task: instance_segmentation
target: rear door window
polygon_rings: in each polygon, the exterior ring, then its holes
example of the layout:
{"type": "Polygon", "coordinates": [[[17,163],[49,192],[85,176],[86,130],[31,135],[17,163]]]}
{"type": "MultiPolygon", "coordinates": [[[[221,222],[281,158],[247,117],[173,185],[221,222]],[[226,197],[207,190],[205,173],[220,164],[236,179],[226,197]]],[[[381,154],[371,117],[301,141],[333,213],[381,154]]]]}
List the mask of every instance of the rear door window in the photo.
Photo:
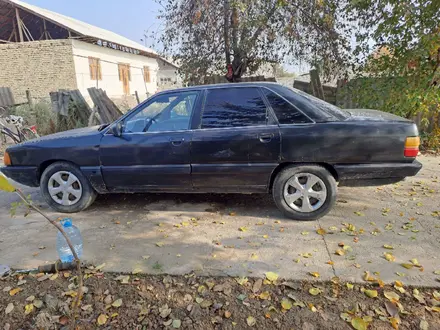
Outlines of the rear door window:
{"type": "Polygon", "coordinates": [[[267,119],[267,108],[257,87],[230,88],[208,89],[206,99],[202,117],[201,129],[213,128],[224,128],[254,126],[266,125],[267,119]]]}
{"type": "Polygon", "coordinates": [[[279,124],[298,124],[309,123],[312,121],[298,110],[289,102],[275,93],[269,90],[270,89],[262,88],[263,92],[268,100],[278,119],[279,124]]]}

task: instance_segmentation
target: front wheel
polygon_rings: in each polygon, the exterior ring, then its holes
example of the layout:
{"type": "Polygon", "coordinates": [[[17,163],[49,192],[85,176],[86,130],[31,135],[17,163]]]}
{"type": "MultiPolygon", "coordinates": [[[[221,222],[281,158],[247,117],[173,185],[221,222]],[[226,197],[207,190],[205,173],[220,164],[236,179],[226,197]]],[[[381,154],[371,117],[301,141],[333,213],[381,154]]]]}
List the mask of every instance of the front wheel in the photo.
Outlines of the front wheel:
{"type": "Polygon", "coordinates": [[[288,217],[295,220],[315,220],[324,216],[332,209],[336,199],[337,188],[335,178],[324,167],[315,165],[302,165],[298,166],[292,165],[282,170],[276,177],[273,186],[273,198],[278,208],[288,217]]]}
{"type": "Polygon", "coordinates": [[[57,162],[50,165],[42,174],[40,182],[40,189],[44,198],[51,208],[59,212],[66,213],[74,213],[82,211],[91,205],[94,201],[97,195],[96,191],[92,187],[88,180],[77,166],[71,163],[65,162],[57,162]]]}

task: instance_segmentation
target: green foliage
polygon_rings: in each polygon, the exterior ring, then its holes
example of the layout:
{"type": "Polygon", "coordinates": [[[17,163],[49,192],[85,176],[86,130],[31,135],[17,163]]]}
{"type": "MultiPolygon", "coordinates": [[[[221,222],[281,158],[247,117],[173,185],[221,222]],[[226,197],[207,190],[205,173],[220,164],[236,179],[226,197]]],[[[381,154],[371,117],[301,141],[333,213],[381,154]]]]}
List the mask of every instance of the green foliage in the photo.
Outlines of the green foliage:
{"type": "Polygon", "coordinates": [[[31,210],[31,206],[30,205],[32,202],[31,195],[27,195],[29,196],[26,196],[26,203],[22,202],[12,202],[10,206],[10,215],[11,217],[15,217],[17,210],[23,206],[25,207],[25,210],[24,217],[28,216],[31,210]]]}
{"type": "Polygon", "coordinates": [[[411,118],[418,117],[419,127],[424,136],[429,136],[431,141],[436,141],[436,131],[439,127],[440,93],[440,0],[417,0],[405,1],[383,0],[357,0],[349,2],[345,9],[346,20],[357,27],[356,35],[356,45],[354,52],[356,59],[355,73],[361,79],[354,79],[345,88],[345,92],[350,94],[354,105],[358,107],[381,109],[404,117],[411,118]]]}
{"type": "Polygon", "coordinates": [[[26,125],[37,125],[37,130],[40,135],[47,135],[55,132],[56,114],[52,110],[51,104],[47,100],[42,100],[34,105],[34,110],[32,110],[28,104],[21,105],[11,109],[10,113],[16,115],[21,116],[24,118],[26,125]]]}
{"type": "Polygon", "coordinates": [[[239,78],[244,74],[251,74],[265,63],[289,62],[294,63],[322,63],[325,69],[333,68],[346,62],[348,54],[348,37],[339,33],[341,22],[339,13],[341,6],[341,0],[300,0],[296,1],[278,0],[190,0],[186,1],[176,0],[156,0],[163,7],[158,17],[163,20],[165,30],[155,38],[159,45],[163,45],[165,54],[173,56],[175,61],[181,65],[180,70],[186,82],[203,83],[206,76],[217,74],[225,74],[228,63],[232,65],[235,78],[239,78]]]}

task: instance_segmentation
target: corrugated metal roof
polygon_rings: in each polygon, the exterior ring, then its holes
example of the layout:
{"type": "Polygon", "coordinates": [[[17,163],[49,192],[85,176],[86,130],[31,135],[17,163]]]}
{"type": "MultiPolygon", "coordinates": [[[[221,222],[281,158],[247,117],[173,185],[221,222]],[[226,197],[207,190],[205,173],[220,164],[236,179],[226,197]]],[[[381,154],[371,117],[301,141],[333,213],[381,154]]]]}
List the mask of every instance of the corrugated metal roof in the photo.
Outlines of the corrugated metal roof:
{"type": "MultiPolygon", "coordinates": [[[[55,12],[32,5],[26,3],[18,0],[3,0],[12,3],[23,9],[43,17],[49,21],[52,21],[68,29],[81,35],[100,39],[118,44],[152,54],[158,55],[155,51],[138,43],[113,32],[103,29],[81,21],[55,12]]],[[[167,62],[170,61],[163,59],[167,62]]]]}

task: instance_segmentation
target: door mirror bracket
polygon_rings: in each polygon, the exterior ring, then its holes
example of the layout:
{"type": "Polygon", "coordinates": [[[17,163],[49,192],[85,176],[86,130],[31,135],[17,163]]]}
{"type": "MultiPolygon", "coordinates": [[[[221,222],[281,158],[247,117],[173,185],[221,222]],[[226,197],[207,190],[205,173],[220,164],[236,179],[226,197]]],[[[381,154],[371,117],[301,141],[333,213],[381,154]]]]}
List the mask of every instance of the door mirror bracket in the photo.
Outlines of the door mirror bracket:
{"type": "Polygon", "coordinates": [[[112,126],[111,130],[112,134],[116,137],[120,137],[122,136],[123,128],[122,124],[123,123],[119,122],[112,126]]]}

